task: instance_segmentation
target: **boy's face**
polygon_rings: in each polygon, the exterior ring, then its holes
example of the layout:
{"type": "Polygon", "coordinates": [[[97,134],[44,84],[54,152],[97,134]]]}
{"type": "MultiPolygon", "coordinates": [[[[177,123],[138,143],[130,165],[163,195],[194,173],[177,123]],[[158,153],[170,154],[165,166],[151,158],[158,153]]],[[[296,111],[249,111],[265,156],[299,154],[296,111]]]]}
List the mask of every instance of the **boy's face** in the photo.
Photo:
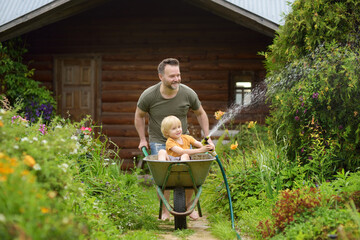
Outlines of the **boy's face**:
{"type": "Polygon", "coordinates": [[[177,139],[181,137],[182,131],[181,123],[175,123],[177,124],[173,124],[170,129],[169,128],[168,134],[170,138],[177,139]]]}

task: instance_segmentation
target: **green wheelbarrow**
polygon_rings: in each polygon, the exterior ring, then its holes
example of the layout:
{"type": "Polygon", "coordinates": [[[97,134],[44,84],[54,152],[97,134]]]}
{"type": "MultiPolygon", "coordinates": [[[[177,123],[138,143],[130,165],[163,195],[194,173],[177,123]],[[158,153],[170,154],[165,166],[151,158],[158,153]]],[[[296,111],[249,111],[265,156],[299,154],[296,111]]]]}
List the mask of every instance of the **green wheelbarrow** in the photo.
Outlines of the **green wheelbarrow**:
{"type": "Polygon", "coordinates": [[[192,155],[192,160],[182,161],[161,161],[157,160],[157,155],[147,155],[143,149],[146,157],[143,160],[147,163],[156,186],[157,192],[160,198],[160,202],[159,219],[161,219],[162,209],[162,202],[169,212],[174,216],[175,224],[175,229],[187,229],[186,217],[192,213],[197,205],[200,218],[202,215],[199,199],[202,191],[202,186],[209,172],[211,164],[215,159],[215,157],[209,154],[200,154],[192,155]],[[195,193],[195,199],[187,207],[186,204],[185,189],[194,189],[195,193]],[[164,190],[173,190],[173,206],[171,206],[164,196],[164,190]]]}

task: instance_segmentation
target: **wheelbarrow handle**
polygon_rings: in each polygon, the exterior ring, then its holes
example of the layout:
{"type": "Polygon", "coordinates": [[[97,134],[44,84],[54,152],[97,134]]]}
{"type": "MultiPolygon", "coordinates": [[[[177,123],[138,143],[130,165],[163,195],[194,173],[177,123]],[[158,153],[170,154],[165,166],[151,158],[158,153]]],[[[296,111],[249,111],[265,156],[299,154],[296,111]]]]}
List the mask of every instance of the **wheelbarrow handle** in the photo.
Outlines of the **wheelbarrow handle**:
{"type": "Polygon", "coordinates": [[[149,155],[147,151],[147,149],[144,145],[141,149],[145,157],[147,157],[149,155]]]}

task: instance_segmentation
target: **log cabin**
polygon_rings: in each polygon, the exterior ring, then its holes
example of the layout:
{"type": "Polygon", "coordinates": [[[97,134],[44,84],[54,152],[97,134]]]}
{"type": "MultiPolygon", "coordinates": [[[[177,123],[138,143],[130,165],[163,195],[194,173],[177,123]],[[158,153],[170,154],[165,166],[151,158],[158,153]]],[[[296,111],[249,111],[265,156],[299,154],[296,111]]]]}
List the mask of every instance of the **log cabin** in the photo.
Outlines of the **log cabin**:
{"type": "MultiPolygon", "coordinates": [[[[223,0],[181,0],[177,1],[121,0],[55,0],[10,22],[0,26],[0,41],[5,41],[19,36],[25,41],[28,51],[25,58],[29,63],[29,67],[35,69],[34,79],[40,82],[53,92],[58,102],[58,114],[77,121],[86,115],[91,115],[96,124],[101,125],[105,134],[120,148],[120,157],[124,159],[126,167],[131,166],[133,158],[142,153],[137,149],[139,139],[133,123],[136,104],[141,93],[148,87],[158,82],[157,66],[162,59],[172,57],[179,59],[182,79],[182,83],[187,85],[196,91],[209,118],[211,127],[217,123],[213,113],[219,110],[226,111],[233,104],[243,105],[245,93],[250,91],[264,80],[266,74],[263,64],[263,57],[258,53],[266,50],[271,43],[279,24],[223,0]]],[[[235,120],[236,124],[252,121],[263,123],[269,111],[265,103],[248,109],[237,115],[235,120]]],[[[200,128],[193,113],[189,113],[188,119],[190,133],[200,139],[200,128]]]]}

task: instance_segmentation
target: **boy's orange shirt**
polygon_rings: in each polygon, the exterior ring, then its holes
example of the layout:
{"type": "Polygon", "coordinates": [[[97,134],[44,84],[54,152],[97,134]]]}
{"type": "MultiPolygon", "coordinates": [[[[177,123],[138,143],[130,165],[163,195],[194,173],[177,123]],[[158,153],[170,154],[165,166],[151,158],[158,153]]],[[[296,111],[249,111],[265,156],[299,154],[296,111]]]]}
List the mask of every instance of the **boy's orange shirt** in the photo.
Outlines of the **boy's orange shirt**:
{"type": "Polygon", "coordinates": [[[182,141],[183,139],[183,143],[182,145],[177,142],[173,139],[172,138],[168,138],[166,142],[166,150],[168,155],[175,157],[180,157],[181,155],[174,152],[169,149],[173,148],[171,147],[178,146],[184,149],[190,149],[190,145],[192,145],[194,144],[196,140],[192,136],[188,135],[181,135],[182,141]]]}

